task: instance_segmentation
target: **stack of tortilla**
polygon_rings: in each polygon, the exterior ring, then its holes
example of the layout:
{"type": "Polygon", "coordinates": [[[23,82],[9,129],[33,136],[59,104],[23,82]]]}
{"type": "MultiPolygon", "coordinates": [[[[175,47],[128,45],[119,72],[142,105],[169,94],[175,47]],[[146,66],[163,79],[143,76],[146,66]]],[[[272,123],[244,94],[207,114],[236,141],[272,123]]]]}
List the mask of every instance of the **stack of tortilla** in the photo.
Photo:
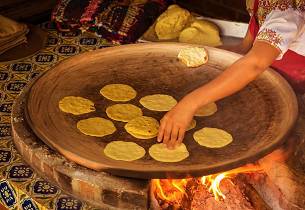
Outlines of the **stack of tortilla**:
{"type": "Polygon", "coordinates": [[[27,25],[19,23],[15,21],[0,15],[0,55],[9,50],[27,41],[26,35],[29,31],[27,25]]]}

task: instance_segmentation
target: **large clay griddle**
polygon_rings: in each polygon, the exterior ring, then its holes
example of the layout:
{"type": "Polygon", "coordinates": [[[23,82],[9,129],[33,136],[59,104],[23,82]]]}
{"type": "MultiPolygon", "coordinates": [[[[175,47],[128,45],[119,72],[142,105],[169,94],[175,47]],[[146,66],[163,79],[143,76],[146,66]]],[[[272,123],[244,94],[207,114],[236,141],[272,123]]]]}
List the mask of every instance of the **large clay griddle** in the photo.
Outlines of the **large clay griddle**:
{"type": "Polygon", "coordinates": [[[219,112],[209,117],[196,117],[197,127],[186,134],[184,142],[190,154],[189,158],[177,163],[164,163],[153,160],[148,153],[149,147],[155,143],[157,139],[145,140],[135,139],[123,130],[125,123],[114,122],[118,130],[115,134],[100,138],[87,136],[79,132],[76,126],[78,120],[98,116],[107,118],[105,111],[106,107],[115,103],[104,98],[99,94],[99,90],[105,85],[113,83],[121,83],[128,84],[134,87],[138,93],[137,97],[129,102],[142,107],[145,115],[154,117],[160,120],[164,114],[147,110],[139,104],[139,99],[148,94],[163,93],[171,95],[179,100],[187,93],[215,78],[219,74],[228,66],[238,59],[240,55],[213,48],[207,48],[209,53],[209,63],[197,68],[188,68],[177,59],[177,55],[180,49],[190,46],[186,44],[164,43],[162,44],[146,44],[128,45],[98,50],[81,54],[63,61],[36,80],[29,88],[29,95],[26,107],[27,119],[31,127],[40,139],[69,159],[83,166],[96,170],[106,171],[115,175],[140,178],[178,178],[190,176],[201,176],[231,169],[256,160],[275,149],[280,144],[295,122],[297,114],[297,104],[295,96],[292,90],[285,80],[271,70],[264,72],[259,78],[237,94],[217,102],[219,112]],[[103,152],[105,145],[115,140],[133,141],[144,147],[147,152],[144,158],[131,162],[117,161],[106,157],[103,152]],[[214,127],[226,130],[233,135],[234,141],[228,146],[218,149],[211,149],[200,146],[192,139],[193,132],[203,127],[214,127]],[[97,112],[76,116],[61,112],[58,107],[58,101],[66,96],[82,96],[95,102],[97,112]]]}

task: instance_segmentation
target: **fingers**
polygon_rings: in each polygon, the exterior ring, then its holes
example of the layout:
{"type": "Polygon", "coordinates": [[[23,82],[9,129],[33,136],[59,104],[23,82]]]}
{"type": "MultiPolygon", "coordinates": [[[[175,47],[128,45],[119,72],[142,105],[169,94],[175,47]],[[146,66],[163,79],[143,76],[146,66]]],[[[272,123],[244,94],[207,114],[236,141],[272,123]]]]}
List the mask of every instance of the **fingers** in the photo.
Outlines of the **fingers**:
{"type": "Polygon", "coordinates": [[[181,126],[180,126],[165,116],[161,121],[160,124],[159,131],[157,139],[158,142],[162,142],[166,145],[168,149],[173,149],[177,146],[179,146],[182,142],[183,141],[186,129],[181,126]]]}
{"type": "Polygon", "coordinates": [[[176,146],[179,146],[182,142],[184,138],[186,129],[182,128],[180,128],[179,131],[178,140],[177,138],[176,146]]]}
{"type": "Polygon", "coordinates": [[[174,149],[175,147],[179,132],[179,127],[176,125],[175,124],[172,128],[170,136],[170,140],[168,141],[167,146],[170,149],[174,149]]]}
{"type": "Polygon", "coordinates": [[[168,145],[168,144],[170,140],[172,128],[173,124],[169,122],[167,122],[165,126],[163,138],[163,143],[167,145],[168,145]]]}
{"type": "Polygon", "coordinates": [[[159,129],[157,140],[158,142],[162,142],[165,130],[165,128],[166,124],[164,120],[162,118],[161,123],[159,129]]]}

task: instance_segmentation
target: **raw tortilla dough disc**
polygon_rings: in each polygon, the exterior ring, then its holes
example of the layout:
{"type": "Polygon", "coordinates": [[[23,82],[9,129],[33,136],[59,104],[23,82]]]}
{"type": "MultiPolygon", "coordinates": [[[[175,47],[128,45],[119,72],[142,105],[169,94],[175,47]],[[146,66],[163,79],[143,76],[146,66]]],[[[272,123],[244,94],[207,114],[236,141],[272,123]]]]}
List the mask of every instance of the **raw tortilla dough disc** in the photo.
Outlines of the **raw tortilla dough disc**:
{"type": "Polygon", "coordinates": [[[181,161],[185,159],[189,156],[189,153],[186,147],[183,143],[179,146],[172,150],[168,149],[165,144],[161,143],[160,144],[156,144],[152,145],[149,149],[149,153],[152,158],[158,161],[163,162],[177,162],[181,161]]]}
{"type": "Polygon", "coordinates": [[[90,118],[82,120],[81,120],[77,123],[77,127],[80,131],[86,135],[92,136],[101,137],[112,134],[113,133],[117,130],[116,129],[113,123],[109,120],[103,118],[97,117],[92,117],[94,118],[90,118]]]}
{"type": "Polygon", "coordinates": [[[198,110],[197,111],[195,115],[196,116],[210,116],[217,112],[217,107],[216,103],[212,102],[214,103],[210,103],[202,107],[198,110]]]}
{"type": "Polygon", "coordinates": [[[115,160],[129,161],[133,161],[142,158],[145,154],[146,153],[144,148],[133,142],[118,141],[114,141],[107,144],[104,150],[104,154],[108,157],[115,160]]]}
{"type": "Polygon", "coordinates": [[[106,98],[110,100],[115,101],[125,102],[130,100],[136,97],[136,92],[131,86],[123,84],[110,84],[105,86],[100,90],[100,94],[104,96],[106,98]]]}
{"type": "Polygon", "coordinates": [[[140,139],[148,139],[156,137],[158,133],[159,125],[158,121],[155,119],[151,117],[143,116],[132,119],[128,122],[125,126],[126,131],[133,136],[140,139]]]}
{"type": "Polygon", "coordinates": [[[155,94],[153,95],[149,95],[144,97],[140,99],[140,103],[146,108],[153,111],[168,111],[172,109],[177,103],[177,101],[171,96],[163,94],[155,94]]]}
{"type": "Polygon", "coordinates": [[[205,127],[207,128],[203,128],[197,131],[193,134],[193,137],[196,142],[202,146],[208,147],[211,148],[220,148],[225,146],[229,144],[233,141],[233,137],[227,132],[223,130],[215,128],[211,128],[205,127]]]}
{"type": "Polygon", "coordinates": [[[182,61],[187,67],[197,67],[204,64],[208,62],[208,55],[207,51],[203,48],[195,47],[191,47],[187,48],[181,49],[178,55],[178,59],[182,61]]]}
{"type": "Polygon", "coordinates": [[[70,96],[66,96],[68,97],[65,97],[59,101],[59,106],[60,110],[64,112],[69,113],[76,115],[79,115],[95,111],[94,103],[91,101],[87,99],[80,97],[70,96]]]}
{"type": "Polygon", "coordinates": [[[186,131],[188,131],[196,127],[196,123],[197,124],[195,120],[193,119],[190,124],[186,131]]]}
{"type": "Polygon", "coordinates": [[[127,122],[135,118],[139,117],[143,115],[142,110],[138,107],[134,105],[130,104],[117,104],[107,107],[106,112],[107,116],[110,118],[114,120],[125,122],[127,122]]]}

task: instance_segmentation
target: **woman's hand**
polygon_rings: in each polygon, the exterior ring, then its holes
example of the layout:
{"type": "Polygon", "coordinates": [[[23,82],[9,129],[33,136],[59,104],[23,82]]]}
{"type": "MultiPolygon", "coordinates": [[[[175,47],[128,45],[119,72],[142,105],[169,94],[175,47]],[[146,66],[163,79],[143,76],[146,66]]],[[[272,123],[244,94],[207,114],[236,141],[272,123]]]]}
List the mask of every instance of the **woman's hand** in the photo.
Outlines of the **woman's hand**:
{"type": "Polygon", "coordinates": [[[159,130],[158,137],[158,142],[162,141],[166,144],[169,149],[173,149],[177,146],[181,144],[184,138],[184,135],[186,130],[189,126],[192,120],[194,114],[196,110],[193,107],[193,105],[191,101],[185,98],[186,99],[183,99],[174,107],[162,118],[161,123],[159,130]]]}
{"type": "Polygon", "coordinates": [[[243,88],[252,81],[269,66],[270,66],[280,53],[278,49],[269,44],[262,41],[256,41],[254,44],[252,49],[244,56],[230,66],[215,79],[191,92],[185,97],[171,110],[165,115],[161,121],[161,125],[159,129],[158,140],[159,142],[163,141],[169,148],[173,148],[182,142],[184,137],[184,134],[192,119],[197,109],[211,102],[215,102],[223,98],[235,93],[243,88]]]}

